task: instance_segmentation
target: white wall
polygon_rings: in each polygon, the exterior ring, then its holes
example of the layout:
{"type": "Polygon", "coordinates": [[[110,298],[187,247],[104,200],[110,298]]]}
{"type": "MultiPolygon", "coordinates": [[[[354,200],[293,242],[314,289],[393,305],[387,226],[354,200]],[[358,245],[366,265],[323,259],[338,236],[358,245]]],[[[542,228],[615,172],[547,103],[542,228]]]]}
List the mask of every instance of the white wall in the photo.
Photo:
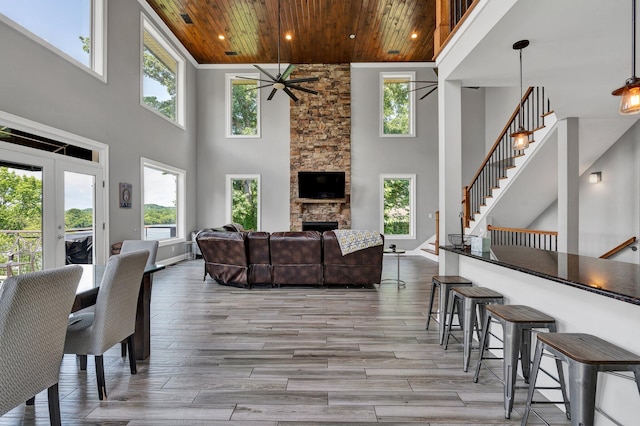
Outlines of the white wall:
{"type": "Polygon", "coordinates": [[[485,96],[485,89],[462,88],[462,181],[463,185],[468,185],[471,181],[485,157],[487,152],[485,144],[485,137],[486,117],[484,105],[486,101],[485,96]]]}
{"type": "MultiPolygon", "coordinates": [[[[192,172],[195,166],[195,68],[187,63],[186,125],[184,130],[140,106],[140,5],[134,1],[110,1],[108,5],[108,58],[107,83],[103,82],[3,23],[0,23],[0,48],[3,64],[0,68],[0,110],[71,133],[89,138],[110,145],[110,182],[109,193],[110,243],[140,238],[141,206],[137,201],[131,209],[119,209],[118,204],[118,182],[127,182],[133,185],[134,194],[140,194],[140,157],[142,156],[192,172]]],[[[187,230],[194,229],[195,174],[187,172],[187,230]]],[[[173,256],[185,250],[182,244],[173,253],[171,246],[159,249],[158,261],[173,256]]]]}
{"type": "MultiPolygon", "coordinates": [[[[637,144],[640,139],[640,124],[635,124],[588,169],[584,172],[580,179],[579,254],[587,256],[597,257],[633,236],[640,237],[640,149],[637,144]],[[595,184],[588,183],[589,174],[596,171],[602,172],[602,182],[595,184]]],[[[532,229],[557,230],[557,201],[527,227],[532,229]]],[[[640,263],[640,251],[635,252],[628,248],[613,257],[614,260],[636,263],[640,263]]]]}
{"type": "Polygon", "coordinates": [[[435,80],[436,78],[431,68],[397,68],[351,67],[351,106],[352,110],[351,129],[351,153],[352,159],[351,182],[351,196],[352,228],[380,230],[380,174],[416,174],[416,206],[417,214],[415,239],[386,239],[404,249],[415,249],[435,233],[435,212],[438,208],[438,146],[437,91],[422,100],[418,100],[426,91],[418,91],[416,98],[416,137],[380,137],[379,132],[380,108],[380,72],[416,71],[416,80],[435,80]]]}
{"type": "Polygon", "coordinates": [[[289,144],[290,140],[289,99],[284,93],[277,93],[271,101],[267,101],[271,88],[261,89],[261,138],[226,138],[225,117],[225,74],[243,75],[256,72],[254,67],[235,68],[198,69],[197,88],[198,141],[197,158],[197,222],[198,228],[217,227],[225,224],[225,174],[261,174],[261,231],[285,231],[290,229],[290,161],[289,144]]]}
{"type": "Polygon", "coordinates": [[[485,106],[486,116],[485,129],[486,145],[485,154],[490,149],[503,129],[514,110],[517,108],[520,97],[519,87],[487,87],[485,90],[485,106]]]}

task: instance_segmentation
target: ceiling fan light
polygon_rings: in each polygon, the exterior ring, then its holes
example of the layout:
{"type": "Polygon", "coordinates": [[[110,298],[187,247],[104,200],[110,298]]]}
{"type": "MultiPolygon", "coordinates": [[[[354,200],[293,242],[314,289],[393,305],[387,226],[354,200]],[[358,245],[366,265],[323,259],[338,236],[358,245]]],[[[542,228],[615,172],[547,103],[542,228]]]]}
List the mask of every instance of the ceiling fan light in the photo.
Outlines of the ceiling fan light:
{"type": "Polygon", "coordinates": [[[517,151],[526,149],[532,141],[528,139],[532,132],[528,131],[521,127],[517,131],[511,134],[510,135],[512,139],[512,149],[517,151]]]}
{"type": "Polygon", "coordinates": [[[285,84],[284,84],[280,82],[277,82],[273,84],[273,87],[278,90],[281,90],[285,88],[285,84]]]}
{"type": "Polygon", "coordinates": [[[628,80],[624,86],[612,92],[613,95],[617,96],[621,96],[621,99],[619,111],[621,115],[631,115],[640,113],[640,80],[634,76],[628,80]]]}

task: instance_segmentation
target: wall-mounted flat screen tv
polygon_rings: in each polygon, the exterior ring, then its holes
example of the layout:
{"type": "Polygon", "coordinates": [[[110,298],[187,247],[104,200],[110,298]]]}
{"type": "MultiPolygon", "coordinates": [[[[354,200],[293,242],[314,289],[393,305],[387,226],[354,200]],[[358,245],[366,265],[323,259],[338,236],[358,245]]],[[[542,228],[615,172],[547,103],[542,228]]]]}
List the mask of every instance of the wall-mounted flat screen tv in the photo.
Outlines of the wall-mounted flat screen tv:
{"type": "Polygon", "coordinates": [[[345,172],[312,172],[300,171],[298,174],[298,198],[323,199],[337,199],[345,197],[345,172]]]}

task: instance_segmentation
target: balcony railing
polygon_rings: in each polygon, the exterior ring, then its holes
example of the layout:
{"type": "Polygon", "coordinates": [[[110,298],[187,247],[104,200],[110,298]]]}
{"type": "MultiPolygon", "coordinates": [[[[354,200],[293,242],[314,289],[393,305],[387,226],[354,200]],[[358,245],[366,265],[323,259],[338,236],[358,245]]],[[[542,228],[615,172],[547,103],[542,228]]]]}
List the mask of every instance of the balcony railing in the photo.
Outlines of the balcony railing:
{"type": "Polygon", "coordinates": [[[434,60],[448,42],[452,36],[480,0],[436,0],[436,28],[434,32],[434,60]]]}

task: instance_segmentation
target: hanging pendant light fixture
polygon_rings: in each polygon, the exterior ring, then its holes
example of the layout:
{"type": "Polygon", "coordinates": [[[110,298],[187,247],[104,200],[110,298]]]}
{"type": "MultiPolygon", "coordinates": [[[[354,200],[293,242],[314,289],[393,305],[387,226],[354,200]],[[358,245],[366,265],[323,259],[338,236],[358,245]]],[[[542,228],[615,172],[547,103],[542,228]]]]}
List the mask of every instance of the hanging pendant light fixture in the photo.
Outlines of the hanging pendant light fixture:
{"type": "Polygon", "coordinates": [[[619,112],[623,115],[630,115],[640,113],[640,80],[636,76],[635,68],[636,64],[635,53],[636,25],[635,21],[636,15],[636,0],[632,0],[632,77],[626,80],[625,85],[612,92],[612,95],[621,97],[619,112]]]}
{"type": "Polygon", "coordinates": [[[520,81],[520,87],[519,120],[519,126],[516,132],[509,135],[512,137],[512,148],[517,151],[522,150],[528,147],[530,143],[529,137],[533,132],[525,130],[523,122],[522,101],[523,94],[522,71],[522,49],[526,48],[529,44],[529,40],[521,40],[513,44],[513,50],[519,50],[520,81]]]}

